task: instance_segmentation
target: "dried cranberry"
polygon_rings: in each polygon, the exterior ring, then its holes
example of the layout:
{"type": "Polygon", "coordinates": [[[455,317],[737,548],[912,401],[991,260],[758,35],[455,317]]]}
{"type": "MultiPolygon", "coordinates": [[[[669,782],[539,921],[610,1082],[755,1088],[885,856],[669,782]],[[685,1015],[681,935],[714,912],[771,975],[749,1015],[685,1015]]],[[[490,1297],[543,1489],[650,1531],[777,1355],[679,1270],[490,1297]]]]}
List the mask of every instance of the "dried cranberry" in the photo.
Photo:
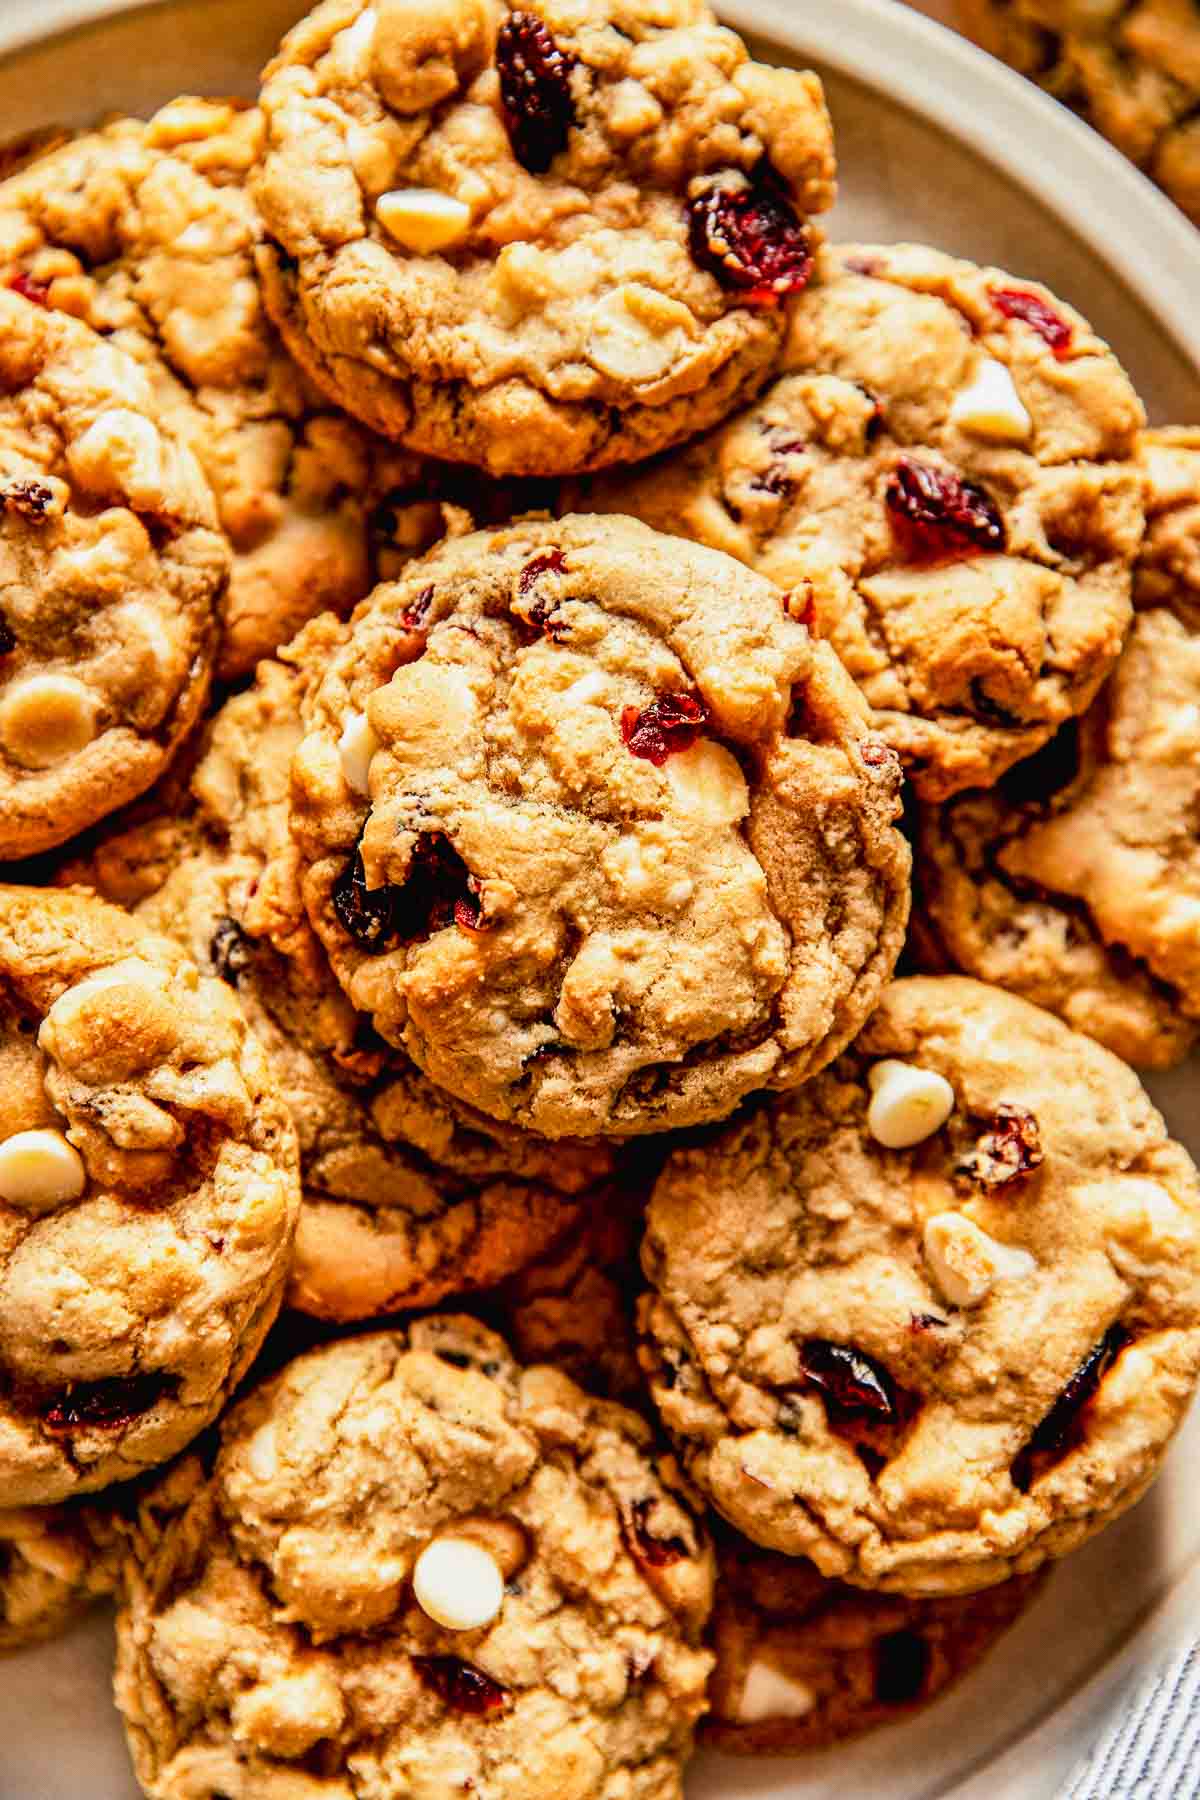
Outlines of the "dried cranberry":
{"type": "Polygon", "coordinates": [[[1073,340],[1073,327],[1047,303],[1029,291],[1012,289],[1004,290],[992,289],[989,295],[997,310],[1007,319],[1020,321],[1030,326],[1047,344],[1057,359],[1062,360],[1069,355],[1073,340]]]}
{"type": "Polygon", "coordinates": [[[555,157],[565,149],[575,114],[570,81],[577,59],[561,49],[543,22],[531,13],[515,12],[503,23],[498,34],[496,56],[500,83],[502,116],[516,160],[529,172],[542,175],[549,169],[555,157]]]}
{"type": "Polygon", "coordinates": [[[810,233],[783,194],[762,183],[740,188],[716,185],[693,197],[688,204],[690,244],[693,261],[715,275],[725,287],[739,291],[748,305],[770,307],[807,286],[815,264],[810,233]]]}
{"type": "Polygon", "coordinates": [[[863,763],[870,768],[889,768],[898,772],[900,764],[898,753],[882,741],[869,739],[862,744],[861,754],[863,763]]]}
{"type": "Polygon", "coordinates": [[[435,588],[431,585],[422,590],[410,607],[405,610],[401,616],[405,627],[412,630],[424,630],[427,617],[434,598],[435,588]]]}
{"type": "Polygon", "coordinates": [[[48,309],[50,288],[48,284],[37,280],[22,271],[9,278],[7,285],[9,289],[32,303],[48,309]]]}
{"type": "Polygon", "coordinates": [[[1033,1433],[1028,1443],[1014,1461],[1011,1472],[1013,1483],[1020,1491],[1027,1492],[1036,1476],[1059,1459],[1080,1440],[1084,1410],[1094,1398],[1104,1377],[1129,1341],[1129,1333],[1119,1323],[1109,1328],[1102,1339],[1091,1349],[1033,1433]]]}
{"type": "Polygon", "coordinates": [[[1042,1164],[1044,1157],[1037,1118],[1028,1109],[1008,1104],[997,1106],[991,1129],[980,1137],[974,1149],[959,1163],[959,1170],[973,1181],[989,1187],[1001,1187],[1028,1175],[1042,1164]]]}
{"type": "Polygon", "coordinates": [[[31,523],[43,522],[54,499],[53,490],[45,483],[32,479],[21,479],[10,483],[0,490],[0,503],[6,511],[15,513],[31,523]]]}
{"type": "Polygon", "coordinates": [[[982,489],[950,471],[906,457],[898,462],[887,482],[885,497],[895,535],[911,561],[931,561],[972,554],[979,551],[1003,552],[1007,541],[1004,522],[996,505],[982,489]]]}
{"type": "Polygon", "coordinates": [[[911,1314],[909,1329],[916,1334],[923,1334],[931,1330],[948,1328],[949,1321],[939,1316],[928,1313],[911,1314]]]}
{"type": "Polygon", "coordinates": [[[632,754],[661,767],[671,755],[685,751],[693,747],[707,723],[707,709],[699,698],[685,694],[664,694],[640,711],[635,706],[628,706],[622,711],[621,728],[623,741],[632,754]]]}
{"type": "Polygon", "coordinates": [[[547,595],[539,595],[535,591],[541,578],[546,575],[563,576],[567,570],[566,557],[560,549],[552,549],[536,556],[524,566],[518,579],[517,592],[519,614],[528,624],[554,638],[558,637],[564,629],[562,623],[553,619],[556,602],[547,595]]]}
{"type": "Polygon", "coordinates": [[[649,1530],[647,1522],[656,1502],[647,1496],[632,1505],[632,1525],[630,1533],[634,1555],[649,1566],[658,1568],[671,1566],[689,1556],[690,1552],[684,1540],[676,1536],[658,1538],[649,1530]]]}
{"type": "Polygon", "coordinates": [[[232,917],[223,915],[217,921],[209,943],[209,957],[212,968],[220,979],[232,986],[236,986],[239,979],[251,965],[253,957],[251,941],[232,917]]]}
{"type": "Polygon", "coordinates": [[[175,1378],[159,1374],[148,1374],[139,1376],[110,1378],[91,1383],[78,1383],[48,1407],[41,1416],[47,1431],[53,1434],[65,1434],[84,1429],[115,1429],[148,1412],[177,1385],[175,1378]]]}
{"type": "Polygon", "coordinates": [[[478,1717],[504,1710],[510,1704],[510,1697],[506,1689],[478,1668],[452,1655],[413,1656],[413,1664],[419,1677],[449,1708],[478,1717]]]}
{"type": "Polygon", "coordinates": [[[807,1381],[818,1389],[841,1412],[858,1414],[867,1413],[886,1418],[895,1417],[897,1410],[896,1392],[891,1378],[885,1370],[855,1349],[820,1339],[809,1339],[800,1349],[800,1366],[807,1381]]]}
{"type": "Polygon", "coordinates": [[[912,1630],[898,1630],[880,1639],[875,1650],[875,1696],[880,1705],[901,1706],[912,1704],[921,1696],[927,1684],[932,1660],[930,1646],[922,1636],[912,1630]]]}
{"type": "Polygon", "coordinates": [[[368,889],[360,853],[355,853],[335,882],[332,898],[337,918],[357,944],[371,954],[381,954],[397,941],[412,941],[454,923],[466,931],[483,930],[477,882],[444,833],[420,833],[412,851],[407,879],[403,884],[387,884],[377,889],[368,889]]]}

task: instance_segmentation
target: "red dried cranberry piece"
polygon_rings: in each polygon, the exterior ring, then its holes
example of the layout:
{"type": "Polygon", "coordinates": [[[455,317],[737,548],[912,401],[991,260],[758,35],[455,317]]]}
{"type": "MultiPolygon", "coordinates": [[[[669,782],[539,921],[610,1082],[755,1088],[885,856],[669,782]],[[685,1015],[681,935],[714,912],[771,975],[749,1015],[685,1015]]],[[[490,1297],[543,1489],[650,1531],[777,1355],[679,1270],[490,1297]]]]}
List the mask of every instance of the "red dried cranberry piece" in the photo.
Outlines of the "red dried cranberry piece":
{"type": "Polygon", "coordinates": [[[21,479],[7,484],[0,492],[0,505],[6,511],[13,512],[33,524],[44,520],[54,498],[53,490],[46,484],[33,479],[21,479]]]}
{"type": "Polygon", "coordinates": [[[50,1405],[42,1414],[42,1421],[47,1431],[53,1434],[65,1434],[84,1429],[115,1429],[150,1411],[166,1394],[178,1387],[175,1378],[160,1374],[147,1374],[138,1376],[110,1378],[91,1383],[77,1384],[50,1405]]]}
{"type": "Polygon", "coordinates": [[[500,28],[497,41],[496,59],[500,83],[502,116],[516,160],[529,172],[542,175],[549,169],[555,157],[565,149],[575,114],[570,81],[577,59],[561,49],[543,22],[530,13],[514,12],[500,28]]]}
{"type": "Polygon", "coordinates": [[[991,289],[990,297],[997,310],[1006,318],[1018,320],[1030,326],[1045,342],[1059,361],[1070,355],[1073,339],[1073,327],[1047,303],[1029,291],[1011,289],[1001,290],[991,289]]]}
{"type": "Polygon", "coordinates": [[[863,743],[861,753],[863,762],[868,768],[887,769],[898,774],[900,770],[900,758],[894,749],[881,741],[868,739],[863,743]]]}
{"type": "Polygon", "coordinates": [[[661,767],[670,756],[691,749],[707,724],[707,709],[699,698],[685,694],[664,694],[640,711],[635,706],[628,706],[622,711],[621,728],[623,741],[632,754],[661,767]]]}
{"type": "Polygon", "coordinates": [[[770,307],[807,286],[815,266],[811,235],[784,195],[761,183],[741,188],[716,185],[693,197],[688,204],[690,247],[694,262],[715,275],[724,286],[739,292],[748,305],[770,307]]]}
{"type": "Polygon", "coordinates": [[[1007,542],[1004,520],[995,504],[981,488],[950,471],[905,456],[895,465],[884,494],[895,534],[910,561],[932,561],[982,552],[1003,552],[1007,542]]]}
{"type": "Polygon", "coordinates": [[[8,279],[7,285],[9,289],[32,303],[48,309],[50,288],[48,284],[39,281],[24,272],[19,272],[8,279]]]}
{"type": "Polygon", "coordinates": [[[522,570],[517,585],[518,599],[522,604],[522,615],[529,625],[556,640],[566,628],[553,618],[556,602],[546,596],[533,593],[541,579],[545,575],[563,576],[567,570],[566,557],[560,549],[553,549],[536,555],[522,570]]]}
{"type": "Polygon", "coordinates": [[[949,1320],[930,1313],[911,1314],[909,1330],[916,1334],[920,1335],[932,1330],[948,1328],[949,1320]]]}
{"type": "Polygon", "coordinates": [[[1013,1463],[1011,1474],[1014,1485],[1022,1492],[1027,1492],[1035,1478],[1074,1447],[1081,1438],[1084,1412],[1097,1393],[1101,1382],[1130,1340],[1130,1334],[1120,1324],[1114,1324],[1088,1353],[1013,1463]]]}
{"type": "Polygon", "coordinates": [[[807,1381],[819,1389],[829,1402],[841,1412],[856,1414],[869,1413],[888,1419],[897,1415],[896,1389],[887,1371],[855,1349],[820,1339],[809,1339],[800,1349],[800,1364],[807,1381]]]}
{"type": "Polygon", "coordinates": [[[690,1554],[687,1544],[677,1536],[658,1538],[649,1530],[647,1522],[656,1502],[653,1498],[645,1497],[632,1505],[632,1525],[629,1532],[633,1553],[639,1560],[654,1568],[667,1567],[687,1558],[690,1554]]]}
{"type": "Polygon", "coordinates": [[[253,953],[251,941],[236,921],[227,914],[218,918],[209,943],[209,957],[213,970],[221,980],[235,987],[240,977],[252,965],[253,953]]]}
{"type": "Polygon", "coordinates": [[[452,1655],[413,1656],[413,1664],[419,1677],[446,1705],[454,1710],[476,1716],[482,1716],[503,1710],[511,1703],[508,1691],[480,1669],[452,1655]]]}
{"type": "Polygon", "coordinates": [[[931,1650],[927,1641],[916,1632],[902,1629],[888,1634],[877,1642],[875,1654],[875,1697],[880,1704],[888,1706],[906,1706],[919,1699],[926,1687],[932,1662],[931,1650]]]}
{"type": "Polygon", "coordinates": [[[412,630],[424,630],[425,623],[434,598],[435,590],[431,584],[422,591],[413,603],[401,616],[405,627],[412,630]]]}
{"type": "Polygon", "coordinates": [[[1042,1164],[1044,1157],[1037,1118],[1029,1109],[1003,1103],[996,1109],[991,1130],[981,1136],[974,1149],[959,1163],[959,1170],[972,1180],[988,1187],[1001,1187],[1028,1175],[1042,1164]]]}
{"type": "Polygon", "coordinates": [[[332,899],[337,918],[356,943],[371,954],[381,954],[396,942],[416,940],[453,923],[470,932],[483,930],[477,881],[444,833],[420,833],[412,851],[407,879],[403,884],[387,884],[377,889],[368,889],[360,853],[356,852],[335,882],[332,899]]]}

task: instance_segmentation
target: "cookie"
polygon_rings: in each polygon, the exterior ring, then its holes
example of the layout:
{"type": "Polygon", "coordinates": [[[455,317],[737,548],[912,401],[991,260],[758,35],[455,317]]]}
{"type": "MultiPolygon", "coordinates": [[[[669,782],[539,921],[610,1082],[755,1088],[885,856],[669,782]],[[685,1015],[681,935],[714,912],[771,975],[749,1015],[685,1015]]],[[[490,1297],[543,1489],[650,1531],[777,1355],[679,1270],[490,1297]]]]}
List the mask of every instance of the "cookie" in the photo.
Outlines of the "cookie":
{"type": "Polygon", "coordinates": [[[292,777],[292,814],[308,911],[350,1001],[442,1087],[486,1113],[554,1137],[601,1132],[624,1136],[722,1117],[751,1089],[794,1085],[828,1061],[868,1015],[894,963],[908,906],[908,849],[897,830],[899,763],[866,726],[860,699],[832,652],[786,614],[779,591],[721,555],[652,533],[632,520],[576,517],[460,537],[375,593],[323,655],[292,777]]]}
{"type": "Polygon", "coordinates": [[[97,1600],[112,1593],[117,1579],[119,1539],[101,1507],[64,1506],[0,1511],[0,1654],[58,1635],[97,1600]]]}
{"type": "Polygon", "coordinates": [[[741,41],[695,0],[530,0],[520,9],[498,0],[327,0],[289,34],[262,80],[268,144],[256,191],[268,238],[259,258],[267,303],[297,359],[338,403],[378,431],[419,451],[503,473],[558,475],[649,454],[715,423],[763,378],[784,333],[784,301],[809,278],[815,237],[805,217],[831,204],[834,173],[831,129],[817,77],[751,62],[741,41]]]}
{"type": "Polygon", "coordinates": [[[1082,317],[1037,285],[917,246],[829,249],[809,290],[794,306],[781,375],[751,408],[706,438],[642,470],[604,481],[590,500],[721,549],[791,590],[818,633],[832,645],[872,706],[874,728],[901,757],[916,791],[929,800],[991,782],[1087,706],[1116,659],[1130,619],[1130,571],[1142,533],[1140,485],[1134,459],[1141,407],[1119,363],[1082,317]]]}
{"type": "Polygon", "coordinates": [[[1157,182],[1193,220],[1200,224],[1200,22],[1190,0],[1037,0],[959,0],[961,22],[984,48],[999,56],[1081,114],[1157,182]]]}
{"type": "Polygon", "coordinates": [[[80,322],[46,310],[23,295],[0,289],[0,859],[14,860],[50,848],[141,793],[160,775],[205,702],[215,646],[216,612],[228,574],[228,554],[217,529],[212,497],[194,457],[172,430],[139,366],[80,322]]]}
{"type": "Polygon", "coordinates": [[[1188,1405],[1200,1366],[1200,1179],[1130,1071],[1109,1053],[1029,1004],[965,978],[914,978],[894,984],[850,1052],[812,1082],[669,1160],[650,1204],[643,1262],[655,1294],[642,1304],[643,1356],[657,1406],[692,1476],[731,1523],[762,1547],[811,1558],[825,1576],[912,1595],[967,1592],[1031,1570],[1085,1541],[1145,1492],[1188,1405]]]}
{"type": "Polygon", "coordinates": [[[712,1659],[700,1644],[712,1597],[712,1550],[669,1461],[655,1456],[648,1427],[632,1413],[587,1396],[557,1370],[517,1367],[501,1339],[468,1320],[433,1317],[400,1331],[341,1341],[299,1359],[227,1415],[211,1475],[196,1456],[184,1460],[142,1510],[118,1625],[117,1694],[141,1788],[156,1800],[219,1792],[233,1800],[276,1800],[303,1792],[503,1796],[619,1794],[633,1800],[676,1800],[712,1659]]]}
{"type": "Polygon", "coordinates": [[[969,792],[921,814],[917,860],[921,888],[915,949],[926,966],[955,966],[1050,1009],[1136,1066],[1164,1068],[1182,1059],[1200,1038],[1200,849],[1194,827],[1200,800],[1200,431],[1179,429],[1145,434],[1141,455],[1147,490],[1148,535],[1134,579],[1139,611],[1117,671],[1086,716],[989,792],[969,792]]]}
{"type": "Polygon", "coordinates": [[[247,672],[314,615],[328,608],[346,613],[394,563],[395,553],[424,549],[442,533],[442,491],[421,460],[384,443],[332,409],[286,353],[262,306],[253,258],[261,230],[245,181],[262,154],[264,131],[261,113],[227,103],[181,98],[145,122],[123,119],[53,149],[0,188],[0,283],[86,321],[141,362],[168,419],[195,452],[216,497],[220,522],[233,550],[232,575],[223,605],[218,674],[228,680],[247,672]]]}
{"type": "Polygon", "coordinates": [[[700,1726],[701,1743],[723,1752],[742,1755],[786,1755],[822,1748],[921,1711],[977,1665],[1034,1600],[1043,1582],[1038,1575],[1015,1578],[974,1594],[927,1599],[868,1592],[822,1577],[809,1561],[760,1550],[726,1531],[717,1540],[717,1586],[711,1640],[717,1661],[710,1683],[710,1710],[700,1726]]]}
{"type": "Polygon", "coordinates": [[[523,1362],[551,1363],[589,1391],[634,1407],[645,1407],[645,1388],[638,1363],[635,1321],[636,1299],[644,1287],[638,1257],[650,1180],[649,1171],[623,1169],[621,1183],[604,1190],[548,1252],[536,1259],[486,1298],[485,1309],[523,1362]]]}
{"type": "Polygon", "coordinates": [[[0,891],[0,1507],[49,1503],[131,1477],[180,1450],[217,1414],[252,1360],[280,1304],[299,1197],[294,1133],[280,1094],[231,994],[198,974],[176,947],[91,895],[5,886],[0,891]]]}
{"type": "Polygon", "coordinates": [[[289,758],[300,735],[297,672],[279,662],[263,662],[254,688],[228,701],[210,727],[186,796],[109,835],[66,877],[91,881],[106,897],[134,906],[145,925],[178,938],[199,968],[220,978],[237,994],[252,1030],[271,1058],[298,1131],[303,1195],[287,1292],[288,1305],[329,1320],[350,1320],[419,1307],[496,1284],[582,1227],[596,1188],[613,1175],[613,1153],[599,1141],[555,1145],[477,1115],[438,1090],[401,1052],[388,1049],[352,1012],[303,918],[288,918],[263,876],[269,858],[285,841],[289,758]]]}

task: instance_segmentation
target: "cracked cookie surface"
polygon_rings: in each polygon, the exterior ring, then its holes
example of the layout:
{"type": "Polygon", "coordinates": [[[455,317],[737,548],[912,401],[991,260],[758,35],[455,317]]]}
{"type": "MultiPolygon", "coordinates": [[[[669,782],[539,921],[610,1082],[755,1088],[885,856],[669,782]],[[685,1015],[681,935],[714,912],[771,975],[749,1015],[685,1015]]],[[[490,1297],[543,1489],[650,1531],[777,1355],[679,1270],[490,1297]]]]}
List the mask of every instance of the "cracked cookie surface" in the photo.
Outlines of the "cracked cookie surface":
{"type": "Polygon", "coordinates": [[[416,450],[506,473],[561,474],[652,453],[716,422],[762,379],[784,333],[783,301],[807,279],[814,239],[805,217],[830,205],[835,177],[830,125],[816,77],[757,64],[697,0],[532,0],[521,9],[494,0],[327,0],[289,34],[263,79],[268,151],[255,189],[269,238],[260,257],[266,299],[297,359],[351,413],[416,450]]]}
{"type": "Polygon", "coordinates": [[[180,1450],[216,1415],[255,1355],[280,1303],[299,1198],[294,1133],[274,1079],[231,994],[198,974],[177,948],[94,896],[41,889],[0,887],[0,1270],[0,1503],[16,1506],[55,1501],[132,1477],[180,1450]]]}
{"type": "Polygon", "coordinates": [[[778,591],[725,556],[650,532],[633,520],[574,518],[461,537],[375,593],[322,656],[292,774],[292,816],[308,913],[354,1006],[441,1086],[489,1114],[556,1136],[640,1133],[723,1116],[752,1088],[794,1085],[831,1058],[868,1014],[893,966],[908,907],[908,849],[897,829],[899,763],[867,727],[860,698],[833,653],[786,613],[778,591]]]}
{"type": "Polygon", "coordinates": [[[851,1051],[805,1087],[670,1159],[650,1204],[643,1262],[655,1293],[642,1304],[643,1356],[657,1407],[691,1475],[733,1525],[764,1547],[810,1557],[825,1576],[912,1594],[970,1591],[1031,1570],[1083,1542],[1145,1492],[1189,1403],[1200,1364],[1200,1180],[1131,1072],[1107,1052],[1021,1000],[963,978],[915,978],[895,983],[851,1051]],[[889,1097],[885,1130],[879,1082],[898,1073],[944,1092],[953,1109],[943,1125],[903,1150],[883,1147],[904,1106],[889,1097]]]}
{"type": "Polygon", "coordinates": [[[217,1791],[235,1800],[285,1800],[308,1786],[318,1756],[322,1791],[345,1796],[468,1791],[484,1800],[676,1799],[712,1660],[700,1642],[712,1599],[712,1554],[689,1493],[635,1414],[586,1396],[557,1370],[517,1367],[502,1340],[468,1319],[429,1318],[401,1331],[342,1341],[298,1359],[228,1415],[210,1476],[196,1456],[184,1460],[141,1508],[118,1626],[117,1693],[140,1783],[157,1800],[217,1791]],[[410,1577],[427,1544],[452,1532],[481,1547],[498,1564],[506,1586],[490,1624],[455,1631],[436,1624],[415,1599],[410,1577]]]}
{"type": "Polygon", "coordinates": [[[144,791],[160,775],[206,699],[216,641],[217,611],[230,566],[207,483],[136,363],[83,324],[0,287],[0,858],[14,860],[50,848],[144,791]]]}
{"type": "Polygon", "coordinates": [[[442,532],[441,492],[420,459],[385,443],[333,409],[287,354],[263,307],[253,260],[262,229],[245,184],[261,157],[265,126],[256,108],[182,98],[143,122],[125,118],[52,149],[0,186],[0,283],[84,320],[139,361],[168,421],[194,452],[212,488],[221,525],[232,547],[232,573],[222,606],[218,672],[224,680],[246,673],[316,614],[328,608],[345,614],[402,555],[428,547],[442,532]]]}
{"type": "Polygon", "coordinates": [[[978,42],[1077,111],[1153,178],[1195,222],[1200,223],[1200,21],[1191,0],[958,0],[963,23],[978,42]]]}
{"type": "Polygon", "coordinates": [[[729,1754],[786,1755],[821,1748],[907,1717],[929,1705],[979,1663],[1032,1602],[1042,1585],[1039,1575],[1015,1578],[975,1594],[928,1599],[873,1593],[822,1577],[810,1561],[759,1550],[728,1531],[717,1534],[717,1585],[711,1641],[717,1661],[710,1683],[711,1709],[699,1728],[701,1743],[729,1754]]]}
{"type": "MultiPolygon", "coordinates": [[[[263,662],[254,688],[229,700],[210,726],[183,808],[164,797],[163,811],[104,838],[84,864],[67,866],[66,878],[93,882],[107,898],[133,906],[147,926],[178,938],[201,970],[219,976],[237,994],[253,1031],[270,1056],[297,1128],[300,1143],[302,1199],[287,1293],[288,1305],[328,1319],[348,1320],[419,1307],[502,1282],[533,1257],[548,1254],[567,1230],[581,1231],[597,1187],[612,1175],[613,1156],[600,1141],[555,1145],[485,1118],[441,1092],[399,1051],[390,1049],[353,1014],[299,908],[289,911],[284,890],[263,879],[269,860],[286,846],[289,759],[301,735],[298,672],[280,662],[263,662]]],[[[306,640],[314,659],[326,624],[316,624],[306,640]]]]}
{"type": "Polygon", "coordinates": [[[918,246],[832,248],[822,253],[812,287],[794,304],[779,376],[753,406],[712,434],[642,470],[602,481],[587,499],[724,550],[792,591],[863,690],[880,734],[900,754],[916,790],[929,799],[989,783],[1087,705],[1117,657],[1130,620],[1130,570],[1142,532],[1140,485],[1134,457],[1141,407],[1117,359],[1080,316],[1037,285],[918,246]]]}
{"type": "Polygon", "coordinates": [[[1200,430],[1179,428],[1144,434],[1139,457],[1146,483],[1147,539],[1134,575],[1138,612],[1119,666],[1087,714],[989,792],[969,792],[922,814],[918,836],[917,958],[935,966],[946,961],[1048,1008],[1137,1066],[1165,1067],[1181,1060],[1200,1038],[1200,848],[1194,827],[1200,801],[1200,430]]]}

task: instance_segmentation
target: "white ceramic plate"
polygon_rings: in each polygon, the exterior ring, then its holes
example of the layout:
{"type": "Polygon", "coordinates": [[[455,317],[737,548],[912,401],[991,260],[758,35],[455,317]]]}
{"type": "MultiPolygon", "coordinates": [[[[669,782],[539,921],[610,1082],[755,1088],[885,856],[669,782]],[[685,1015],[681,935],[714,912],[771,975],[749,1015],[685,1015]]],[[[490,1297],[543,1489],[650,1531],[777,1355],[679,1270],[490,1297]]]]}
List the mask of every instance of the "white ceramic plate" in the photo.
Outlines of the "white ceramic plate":
{"type": "MultiPolygon", "coordinates": [[[[722,11],[774,60],[814,63],[825,72],[838,128],[844,192],[833,226],[842,237],[922,240],[1044,280],[1080,305],[1118,348],[1158,422],[1200,421],[1200,325],[1193,301],[1200,275],[1200,239],[1174,209],[1102,142],[1035,91],[945,31],[889,0],[725,0],[722,11]]],[[[924,1717],[845,1749],[799,1760],[755,1764],[701,1757],[688,1787],[694,1800],[928,1800],[951,1793],[964,1800],[1048,1800],[1132,1673],[1200,1613],[1200,1419],[1195,1418],[1176,1446],[1165,1477],[1142,1507],[1057,1571],[1044,1597],[986,1665],[924,1717]]],[[[303,0],[0,0],[0,137],[50,123],[85,124],[107,110],[146,111],[178,92],[252,92],[257,70],[303,0]]],[[[58,1643],[0,1665],[0,1800],[137,1800],[110,1700],[108,1622],[102,1616],[58,1643]]],[[[1174,1129],[1200,1155],[1200,1072],[1195,1065],[1151,1084],[1174,1129]]]]}

